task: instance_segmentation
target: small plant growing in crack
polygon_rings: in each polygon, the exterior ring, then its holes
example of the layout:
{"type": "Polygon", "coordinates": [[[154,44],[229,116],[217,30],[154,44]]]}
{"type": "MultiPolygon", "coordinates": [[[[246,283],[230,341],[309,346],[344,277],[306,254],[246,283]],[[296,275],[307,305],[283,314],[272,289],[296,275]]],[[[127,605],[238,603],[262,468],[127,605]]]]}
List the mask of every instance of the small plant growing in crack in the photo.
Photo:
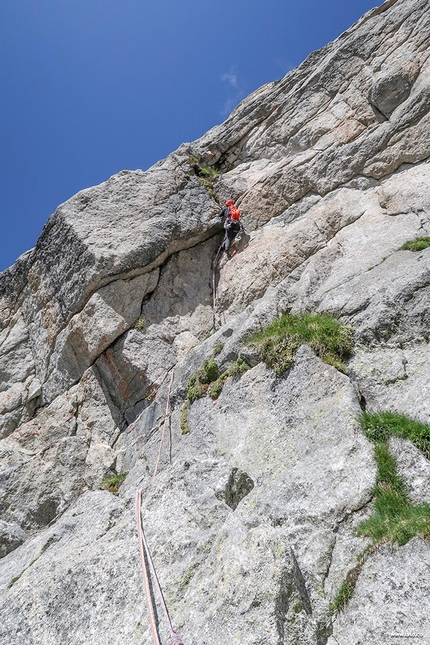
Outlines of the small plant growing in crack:
{"type": "Polygon", "coordinates": [[[218,343],[213,350],[212,355],[214,357],[221,353],[221,352],[224,347],[224,343],[218,343]]]}
{"type": "Polygon", "coordinates": [[[250,366],[243,359],[239,357],[236,361],[231,364],[225,373],[229,376],[236,378],[240,378],[244,373],[250,369],[250,366]]]}
{"type": "Polygon", "coordinates": [[[261,331],[253,335],[247,342],[257,348],[261,357],[275,372],[279,376],[283,374],[293,365],[296,353],[301,345],[308,344],[323,361],[333,366],[342,372],[346,371],[344,360],[351,353],[353,346],[353,329],[349,326],[340,324],[332,315],[323,313],[301,313],[296,315],[286,314],[261,331]]]}
{"type": "Polygon", "coordinates": [[[231,363],[227,369],[219,377],[216,381],[211,384],[208,390],[209,396],[214,400],[218,399],[222,391],[224,384],[228,377],[239,378],[243,374],[250,369],[249,365],[242,359],[238,358],[235,362],[231,363]]]}
{"type": "Polygon", "coordinates": [[[144,331],[146,328],[146,323],[145,319],[141,314],[136,320],[133,326],[136,329],[140,331],[144,331]]]}
{"type": "Polygon", "coordinates": [[[209,384],[217,380],[218,376],[218,366],[215,360],[213,358],[204,361],[200,370],[189,379],[187,387],[187,398],[190,403],[192,403],[197,400],[206,396],[208,392],[209,384]]]}
{"type": "Polygon", "coordinates": [[[194,156],[192,155],[188,157],[188,163],[193,169],[197,177],[200,184],[206,188],[208,192],[212,197],[216,199],[216,194],[213,185],[215,181],[219,178],[220,174],[214,167],[200,164],[199,160],[194,156]]]}
{"type": "Polygon", "coordinates": [[[430,236],[425,236],[423,237],[418,237],[413,240],[408,241],[401,246],[399,250],[407,250],[415,252],[422,251],[430,246],[430,236]]]}
{"type": "Polygon", "coordinates": [[[213,187],[213,183],[212,180],[200,177],[199,176],[198,180],[200,184],[201,185],[205,188],[211,197],[216,200],[217,196],[215,191],[213,187]]]}
{"type": "Polygon", "coordinates": [[[128,472],[123,472],[125,473],[107,475],[102,481],[101,488],[106,489],[110,492],[114,493],[118,492],[119,487],[121,486],[128,474],[128,472]]]}
{"type": "Polygon", "coordinates": [[[188,402],[186,401],[182,404],[180,422],[181,433],[184,435],[189,433],[190,429],[188,423],[188,402]]]}
{"type": "Polygon", "coordinates": [[[400,546],[405,545],[414,535],[426,540],[430,540],[430,503],[413,504],[409,498],[404,481],[397,473],[397,463],[395,457],[389,452],[388,439],[392,436],[408,439],[428,458],[430,457],[430,426],[419,422],[404,415],[391,412],[365,413],[360,416],[360,422],[365,435],[374,445],[375,457],[378,469],[376,485],[374,489],[374,514],[358,526],[357,535],[369,537],[373,543],[358,557],[358,564],[347,575],[331,605],[332,611],[337,612],[343,610],[352,596],[358,577],[369,554],[375,551],[383,543],[396,543],[400,546]]]}
{"type": "Polygon", "coordinates": [[[403,545],[416,535],[424,539],[430,539],[430,503],[413,504],[410,500],[403,479],[397,474],[397,463],[395,457],[389,452],[388,441],[389,436],[398,436],[409,439],[428,457],[430,453],[430,426],[426,425],[402,415],[390,412],[372,414],[364,413],[361,418],[361,424],[365,434],[374,444],[375,456],[378,468],[377,483],[374,490],[375,500],[375,513],[358,527],[358,534],[370,537],[375,545],[386,541],[403,545]]]}
{"type": "Polygon", "coordinates": [[[225,382],[229,376],[236,378],[241,376],[244,372],[250,369],[249,365],[240,357],[227,368],[220,376],[217,362],[212,358],[203,362],[202,367],[197,373],[192,376],[188,382],[187,391],[187,398],[190,404],[199,399],[209,395],[214,400],[219,398],[225,382]]]}
{"type": "Polygon", "coordinates": [[[18,576],[13,577],[8,586],[10,588],[18,581],[25,572],[26,571],[35,564],[38,559],[43,555],[47,548],[46,546],[45,546],[36,558],[31,561],[21,572],[18,576]]]}
{"type": "Polygon", "coordinates": [[[358,565],[349,571],[344,581],[341,585],[336,595],[330,605],[330,609],[332,613],[337,613],[344,610],[352,596],[355,588],[355,586],[362,568],[362,564],[359,563],[358,565]]]}

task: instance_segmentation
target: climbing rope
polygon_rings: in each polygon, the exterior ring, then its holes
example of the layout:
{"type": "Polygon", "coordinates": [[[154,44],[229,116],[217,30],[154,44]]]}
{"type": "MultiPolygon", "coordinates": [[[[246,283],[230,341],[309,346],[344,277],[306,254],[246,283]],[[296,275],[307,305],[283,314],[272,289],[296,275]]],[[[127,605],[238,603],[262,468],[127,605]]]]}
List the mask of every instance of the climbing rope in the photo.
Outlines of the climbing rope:
{"type": "Polygon", "coordinates": [[[171,391],[174,375],[174,370],[172,370],[169,386],[166,407],[165,415],[162,434],[159,449],[155,466],[151,481],[153,483],[155,479],[157,472],[161,454],[162,448],[164,441],[165,433],[168,419],[170,418],[170,399],[171,391]]]}
{"type": "Polygon", "coordinates": [[[224,243],[224,239],[222,243],[223,244],[221,244],[213,261],[212,266],[212,283],[213,301],[213,305],[214,315],[216,311],[216,272],[218,265],[219,256],[224,243]]]}
{"type": "Polygon", "coordinates": [[[158,633],[152,596],[150,590],[150,576],[147,567],[147,562],[149,563],[150,571],[158,593],[165,618],[169,628],[171,645],[183,645],[182,641],[173,628],[164,597],[144,533],[142,525],[141,510],[141,491],[136,491],[136,517],[139,541],[140,553],[143,576],[148,607],[151,631],[154,645],[161,645],[158,633]]]}
{"type": "Polygon", "coordinates": [[[149,578],[145,560],[145,549],[144,542],[142,537],[143,533],[142,527],[140,510],[141,506],[141,493],[139,490],[136,494],[136,516],[138,532],[141,562],[144,581],[145,591],[147,601],[151,632],[154,645],[161,645],[157,629],[153,605],[151,597],[149,578]]]}

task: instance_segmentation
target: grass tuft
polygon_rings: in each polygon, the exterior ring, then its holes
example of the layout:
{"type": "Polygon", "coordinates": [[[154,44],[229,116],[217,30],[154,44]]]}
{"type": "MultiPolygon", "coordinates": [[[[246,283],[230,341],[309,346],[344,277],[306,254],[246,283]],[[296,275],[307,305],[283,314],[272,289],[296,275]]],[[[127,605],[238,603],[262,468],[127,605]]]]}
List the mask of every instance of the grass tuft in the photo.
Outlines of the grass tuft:
{"type": "Polygon", "coordinates": [[[416,252],[424,250],[430,246],[430,237],[419,237],[414,240],[407,241],[406,243],[401,246],[399,250],[407,250],[416,252]]]}
{"type": "Polygon", "coordinates": [[[224,384],[228,377],[232,377],[236,379],[241,377],[244,373],[250,369],[250,367],[242,358],[237,358],[237,360],[229,365],[228,369],[214,382],[210,385],[208,393],[211,398],[215,400],[219,397],[223,388],[224,384]]]}
{"type": "Polygon", "coordinates": [[[205,187],[210,195],[214,198],[216,198],[216,194],[213,187],[213,183],[217,180],[220,174],[216,169],[210,166],[206,165],[201,165],[199,161],[195,156],[192,155],[188,157],[188,163],[193,169],[197,177],[200,184],[205,187]]]}
{"type": "Polygon", "coordinates": [[[242,358],[238,358],[235,362],[230,365],[227,371],[227,375],[235,378],[240,376],[250,369],[250,367],[242,358]]]}
{"type": "Polygon", "coordinates": [[[212,181],[215,181],[220,175],[220,174],[215,168],[208,166],[200,166],[200,171],[203,177],[204,177],[212,181]]]}
{"type": "Polygon", "coordinates": [[[430,427],[406,416],[391,412],[381,412],[379,413],[363,413],[360,418],[362,428],[367,438],[373,442],[378,471],[376,485],[374,489],[374,514],[360,524],[357,530],[357,535],[366,536],[372,540],[372,546],[368,547],[359,557],[358,565],[349,572],[330,606],[333,612],[343,611],[353,593],[357,579],[368,555],[376,550],[383,543],[396,543],[400,546],[405,545],[414,535],[426,540],[430,539],[430,503],[413,504],[409,499],[404,481],[397,473],[397,463],[395,457],[389,452],[388,441],[390,435],[410,439],[428,458],[430,449],[430,427]]]}
{"type": "Polygon", "coordinates": [[[146,327],[146,322],[143,316],[141,314],[136,320],[133,326],[136,329],[140,331],[144,331],[146,327]]]}
{"type": "Polygon", "coordinates": [[[213,358],[214,357],[221,353],[221,352],[224,347],[224,343],[218,343],[215,347],[212,353],[213,358]]]}
{"type": "Polygon", "coordinates": [[[330,609],[332,613],[344,610],[352,596],[359,576],[362,568],[362,564],[361,561],[358,565],[349,571],[345,579],[333,600],[330,604],[330,609]]]}
{"type": "Polygon", "coordinates": [[[190,403],[192,403],[200,398],[205,397],[208,393],[208,388],[209,384],[217,380],[218,376],[218,366],[215,360],[213,358],[204,361],[200,370],[189,379],[187,387],[187,398],[190,403]]]}
{"type": "Polygon", "coordinates": [[[244,360],[240,358],[230,365],[226,371],[219,375],[218,366],[215,360],[212,358],[203,362],[201,369],[189,379],[187,389],[187,398],[190,404],[199,399],[208,395],[214,400],[219,398],[225,382],[228,377],[231,376],[236,378],[241,376],[244,372],[251,369],[244,360]]]}
{"type": "Polygon", "coordinates": [[[209,361],[204,361],[199,371],[194,374],[193,375],[188,382],[187,389],[187,399],[191,404],[207,395],[209,384],[218,379],[218,364],[212,357],[209,361]]]}
{"type": "Polygon", "coordinates": [[[188,404],[186,400],[182,405],[180,423],[181,433],[184,435],[189,433],[190,429],[188,423],[188,404]]]}
{"type": "Polygon", "coordinates": [[[108,491],[113,493],[118,492],[119,488],[124,481],[128,474],[128,472],[125,472],[121,474],[114,474],[106,476],[102,481],[101,488],[107,489],[108,491]]]}
{"type": "Polygon", "coordinates": [[[211,384],[208,390],[208,393],[210,397],[214,400],[218,399],[222,391],[224,383],[227,377],[227,375],[225,371],[215,382],[211,384]]]}
{"type": "Polygon", "coordinates": [[[343,361],[352,351],[353,343],[353,328],[341,324],[330,314],[316,314],[303,313],[296,315],[286,314],[274,322],[262,331],[254,335],[247,342],[256,346],[267,365],[273,369],[278,376],[284,374],[294,363],[296,352],[302,344],[308,344],[322,360],[345,373],[345,367],[343,361]]]}
{"type": "Polygon", "coordinates": [[[408,439],[430,460],[430,426],[403,415],[392,412],[381,412],[377,413],[363,413],[360,419],[361,426],[367,438],[375,443],[387,441],[390,436],[402,437],[408,439]]]}
{"type": "Polygon", "coordinates": [[[404,545],[414,536],[418,536],[424,539],[430,539],[430,504],[424,503],[416,505],[412,504],[407,494],[406,488],[402,478],[397,475],[397,465],[396,460],[389,450],[387,441],[391,435],[411,440],[428,458],[430,453],[430,426],[421,423],[406,416],[391,412],[363,413],[360,419],[361,425],[367,438],[374,443],[375,457],[378,468],[377,483],[374,490],[375,500],[375,513],[358,527],[358,535],[364,535],[370,537],[374,543],[389,542],[404,545]]]}

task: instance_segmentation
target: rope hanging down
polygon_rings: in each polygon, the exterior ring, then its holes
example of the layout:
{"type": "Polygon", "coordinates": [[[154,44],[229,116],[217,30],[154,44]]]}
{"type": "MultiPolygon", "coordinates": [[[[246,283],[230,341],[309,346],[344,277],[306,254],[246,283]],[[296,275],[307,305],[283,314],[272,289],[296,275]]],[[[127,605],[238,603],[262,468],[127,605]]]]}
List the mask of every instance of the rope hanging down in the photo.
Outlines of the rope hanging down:
{"type": "Polygon", "coordinates": [[[214,259],[212,263],[212,283],[213,305],[213,309],[215,315],[216,309],[216,271],[218,267],[218,262],[220,253],[223,246],[224,241],[220,246],[214,259]]]}
{"type": "Polygon", "coordinates": [[[141,491],[136,491],[136,517],[139,541],[141,563],[148,608],[151,632],[154,645],[161,645],[158,633],[153,602],[150,589],[150,575],[147,568],[147,561],[149,564],[150,571],[158,593],[165,618],[169,628],[171,645],[183,645],[182,641],[173,628],[163,594],[144,533],[142,525],[141,512],[141,491]]]}

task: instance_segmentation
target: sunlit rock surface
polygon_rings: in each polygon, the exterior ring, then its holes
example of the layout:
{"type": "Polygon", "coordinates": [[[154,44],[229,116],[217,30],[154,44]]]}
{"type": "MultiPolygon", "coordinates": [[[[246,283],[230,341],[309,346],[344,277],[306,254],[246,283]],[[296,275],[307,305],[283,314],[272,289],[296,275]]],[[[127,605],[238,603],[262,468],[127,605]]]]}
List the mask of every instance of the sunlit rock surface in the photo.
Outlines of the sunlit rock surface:
{"type": "MultiPolygon", "coordinates": [[[[243,101],[227,120],[195,142],[186,144],[147,171],[125,171],[61,204],[48,221],[35,247],[0,275],[0,643],[7,645],[134,645],[151,642],[140,569],[134,513],[134,491],[143,490],[142,520],[171,614],[185,645],[261,645],[392,643],[394,638],[428,640],[429,544],[415,537],[402,547],[386,544],[371,553],[359,574],[353,595],[343,613],[331,613],[330,604],[370,540],[356,535],[358,524],[371,514],[376,471],[372,445],[364,438],[357,419],[361,411],[393,410],[429,423],[430,248],[415,252],[399,249],[407,241],[430,235],[430,10],[427,0],[388,0],[281,80],[265,85],[243,101]],[[246,339],[285,312],[329,312],[354,329],[355,348],[343,374],[322,362],[309,347],[301,346],[292,369],[280,378],[261,362],[246,339]],[[183,419],[188,379],[215,353],[220,372],[241,356],[252,368],[239,378],[229,377],[218,400],[206,397],[188,405],[186,434],[183,419]],[[223,235],[218,211],[231,196],[241,210],[246,231],[231,258],[222,257],[215,275],[212,264],[223,235]],[[191,155],[217,170],[220,176],[210,184],[188,163],[191,155]],[[99,490],[106,474],[130,472],[117,493],[99,490]],[[157,476],[151,480],[159,454],[157,476]]],[[[389,444],[412,502],[430,502],[430,471],[428,459],[406,440],[392,439],[389,444]]],[[[169,637],[160,613],[160,635],[165,643],[169,637]]]]}

